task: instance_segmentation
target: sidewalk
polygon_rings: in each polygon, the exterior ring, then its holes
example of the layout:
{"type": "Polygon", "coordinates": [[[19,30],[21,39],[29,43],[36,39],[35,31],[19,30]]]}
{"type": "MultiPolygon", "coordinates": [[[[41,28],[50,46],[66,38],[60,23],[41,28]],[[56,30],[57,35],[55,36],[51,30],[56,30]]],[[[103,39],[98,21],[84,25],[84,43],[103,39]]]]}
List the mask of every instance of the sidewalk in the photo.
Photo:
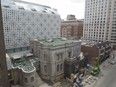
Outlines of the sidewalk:
{"type": "MultiPolygon", "coordinates": [[[[109,87],[109,83],[112,83],[112,86],[110,87],[116,87],[113,85],[116,85],[115,82],[115,76],[116,68],[116,64],[114,64],[114,65],[109,63],[110,59],[111,58],[108,59],[101,64],[100,66],[101,74],[102,74],[99,79],[95,87],[109,87]]],[[[115,55],[115,61],[116,59],[116,53],[115,55]]]]}
{"type": "Polygon", "coordinates": [[[90,75],[87,79],[85,79],[84,83],[83,81],[84,87],[95,87],[96,84],[98,80],[98,78],[94,76],[90,75]]]}
{"type": "MultiPolygon", "coordinates": [[[[103,76],[107,75],[113,68],[116,64],[114,64],[114,65],[109,63],[109,62],[111,58],[108,58],[107,60],[103,62],[100,66],[101,74],[102,72],[103,76]]],[[[115,61],[116,59],[116,54],[115,56],[115,61]]]]}

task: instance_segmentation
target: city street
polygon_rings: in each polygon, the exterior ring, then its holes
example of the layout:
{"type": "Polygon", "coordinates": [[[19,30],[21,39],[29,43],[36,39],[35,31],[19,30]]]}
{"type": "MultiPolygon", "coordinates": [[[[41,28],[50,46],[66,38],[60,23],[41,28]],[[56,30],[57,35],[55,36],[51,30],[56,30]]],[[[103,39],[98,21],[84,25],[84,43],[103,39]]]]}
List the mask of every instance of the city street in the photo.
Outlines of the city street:
{"type": "MultiPolygon", "coordinates": [[[[116,64],[112,65],[113,64],[108,63],[109,59],[105,61],[100,67],[103,74],[103,75],[99,81],[98,79],[98,82],[96,86],[97,87],[116,87],[116,64]]],[[[116,56],[115,54],[115,58],[116,60],[116,56]]]]}

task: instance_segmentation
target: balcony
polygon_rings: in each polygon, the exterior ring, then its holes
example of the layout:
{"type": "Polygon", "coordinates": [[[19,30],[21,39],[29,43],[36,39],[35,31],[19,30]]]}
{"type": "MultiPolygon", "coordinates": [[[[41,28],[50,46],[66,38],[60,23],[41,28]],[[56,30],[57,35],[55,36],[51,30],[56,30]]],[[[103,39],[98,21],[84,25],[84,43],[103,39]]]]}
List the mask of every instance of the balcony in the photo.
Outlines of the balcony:
{"type": "Polygon", "coordinates": [[[110,50],[106,50],[105,53],[108,53],[109,51],[110,50]]]}
{"type": "Polygon", "coordinates": [[[101,54],[100,52],[100,56],[105,54],[104,53],[103,51],[101,54]]]}

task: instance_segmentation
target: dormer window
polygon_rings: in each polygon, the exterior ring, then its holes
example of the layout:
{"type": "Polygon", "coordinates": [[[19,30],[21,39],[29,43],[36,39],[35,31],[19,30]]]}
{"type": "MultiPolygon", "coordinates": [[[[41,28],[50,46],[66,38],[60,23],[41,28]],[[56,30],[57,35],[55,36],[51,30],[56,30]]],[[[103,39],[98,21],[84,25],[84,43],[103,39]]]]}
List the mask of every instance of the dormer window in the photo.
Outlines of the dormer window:
{"type": "Polygon", "coordinates": [[[24,7],[17,7],[21,10],[25,10],[24,7]]]}
{"type": "Polygon", "coordinates": [[[44,10],[47,10],[47,8],[44,8],[44,10]]]}
{"type": "Polygon", "coordinates": [[[34,8],[31,8],[31,11],[36,11],[34,12],[38,11],[34,8]]]}
{"type": "Polygon", "coordinates": [[[10,8],[10,6],[8,5],[4,5],[5,8],[10,8]]]}
{"type": "Polygon", "coordinates": [[[56,13],[52,12],[50,13],[54,14],[56,13]]]}
{"type": "Polygon", "coordinates": [[[46,13],[45,9],[44,11],[41,11],[45,13],[46,13]]]}

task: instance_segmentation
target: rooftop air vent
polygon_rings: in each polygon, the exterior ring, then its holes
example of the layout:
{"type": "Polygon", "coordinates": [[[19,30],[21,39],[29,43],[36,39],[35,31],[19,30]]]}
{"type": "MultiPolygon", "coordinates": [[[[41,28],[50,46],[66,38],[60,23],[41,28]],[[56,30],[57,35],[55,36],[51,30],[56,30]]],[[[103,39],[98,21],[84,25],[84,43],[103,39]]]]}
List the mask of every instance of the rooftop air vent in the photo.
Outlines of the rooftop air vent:
{"type": "Polygon", "coordinates": [[[50,42],[53,42],[53,39],[49,39],[46,41],[50,42]]]}
{"type": "Polygon", "coordinates": [[[34,39],[34,41],[39,41],[36,39],[34,39]]]}
{"type": "Polygon", "coordinates": [[[66,41],[68,39],[66,38],[62,38],[63,41],[66,41]]]}

